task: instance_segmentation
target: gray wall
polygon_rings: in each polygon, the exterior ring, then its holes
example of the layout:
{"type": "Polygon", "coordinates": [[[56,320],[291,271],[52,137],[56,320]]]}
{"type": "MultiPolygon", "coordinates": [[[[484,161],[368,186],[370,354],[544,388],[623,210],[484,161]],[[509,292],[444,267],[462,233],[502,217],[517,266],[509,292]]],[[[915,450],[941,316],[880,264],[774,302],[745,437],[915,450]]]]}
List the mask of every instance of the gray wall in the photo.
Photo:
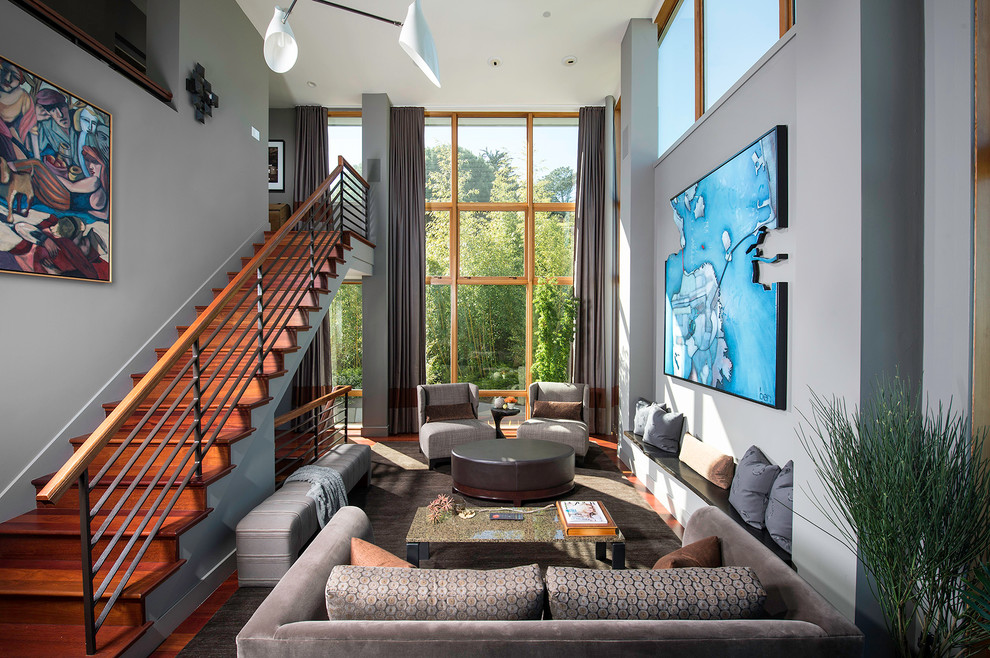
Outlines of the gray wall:
{"type": "Polygon", "coordinates": [[[362,395],[363,415],[362,436],[381,437],[388,435],[388,306],[389,293],[388,286],[389,248],[388,235],[390,135],[390,120],[391,102],[386,94],[362,94],[362,150],[364,162],[363,170],[370,185],[368,197],[368,233],[370,241],[376,245],[374,257],[374,276],[363,279],[363,390],[362,395]]]}
{"type": "Polygon", "coordinates": [[[284,175],[285,187],[285,192],[269,192],[269,203],[282,203],[293,204],[293,195],[296,158],[295,150],[296,112],[295,108],[274,108],[269,111],[269,140],[281,139],[285,141],[285,171],[284,175]]]}
{"type": "Polygon", "coordinates": [[[974,200],[973,175],[973,4],[971,0],[925,0],[925,169],[924,192],[925,225],[924,240],[924,387],[933,400],[952,401],[953,408],[970,413],[972,389],[973,232],[974,200]]]}
{"type": "MultiPolygon", "coordinates": [[[[861,408],[871,399],[878,379],[899,375],[916,385],[921,385],[923,348],[924,246],[924,21],[922,0],[874,0],[862,3],[862,25],[869,26],[884,25],[884,30],[864,30],[862,36],[862,239],[861,408]]],[[[866,656],[894,655],[894,648],[886,629],[882,611],[873,594],[869,576],[860,562],[857,577],[856,623],[866,634],[866,656]]]]}
{"type": "Polygon", "coordinates": [[[4,457],[0,464],[0,515],[6,519],[34,505],[30,479],[56,470],[71,453],[66,438],[83,432],[62,435],[63,428],[83,426],[92,431],[103,417],[100,403],[120,399],[130,387],[117,371],[139,352],[143,369],[153,364],[154,352],[144,346],[229,255],[266,223],[266,128],[268,120],[268,91],[259,35],[233,0],[173,1],[179,42],[170,44],[177,66],[161,72],[175,95],[174,110],[9,3],[0,3],[0,24],[4,25],[4,55],[109,111],[113,115],[112,284],[102,284],[5,274],[0,279],[0,301],[4,310],[0,333],[5,358],[0,374],[0,409],[3,417],[4,457]],[[197,123],[182,82],[196,62],[203,64],[222,104],[205,125],[197,123]],[[261,142],[252,138],[251,127],[261,130],[261,142]]]}
{"type": "Polygon", "coordinates": [[[860,9],[858,0],[840,0],[825,7],[806,2],[797,8],[801,21],[656,164],[656,327],[663,327],[663,261],[680,247],[668,200],[775,125],[788,125],[789,228],[773,232],[767,239],[765,253],[790,253],[790,261],[763,270],[765,279],[789,282],[787,410],[776,410],[670,378],[663,374],[663,331],[657,331],[656,397],[670,400],[675,408],[686,413],[690,431],[721,450],[740,457],[750,445],[757,444],[779,465],[793,458],[795,477],[794,561],[801,575],[849,617],[853,619],[856,597],[856,557],[816,526],[828,527],[809,496],[822,491],[810,461],[794,435],[809,407],[809,390],[859,401],[861,282],[861,212],[860,9]]]}
{"type": "Polygon", "coordinates": [[[655,25],[649,19],[635,19],[630,21],[621,44],[621,92],[619,184],[620,218],[618,241],[618,357],[619,425],[624,429],[630,429],[633,406],[638,397],[650,398],[655,386],[653,363],[656,340],[653,307],[655,296],[654,285],[654,206],[652,165],[655,161],[658,141],[657,114],[657,34],[655,25]]]}

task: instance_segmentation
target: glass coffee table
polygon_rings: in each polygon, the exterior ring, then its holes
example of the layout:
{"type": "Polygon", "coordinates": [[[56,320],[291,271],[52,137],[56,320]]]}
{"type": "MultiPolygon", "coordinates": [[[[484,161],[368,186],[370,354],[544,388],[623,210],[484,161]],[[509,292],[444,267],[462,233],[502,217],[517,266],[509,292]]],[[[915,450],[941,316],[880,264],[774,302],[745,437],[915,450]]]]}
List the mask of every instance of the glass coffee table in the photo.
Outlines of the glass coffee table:
{"type": "Polygon", "coordinates": [[[595,544],[597,560],[605,560],[607,547],[611,546],[612,560],[612,569],[625,569],[625,538],[620,531],[616,535],[565,536],[553,504],[545,508],[524,507],[490,508],[469,508],[477,513],[471,519],[463,519],[455,514],[440,524],[432,524],[429,520],[427,507],[418,508],[406,537],[407,552],[406,560],[417,567],[421,559],[429,559],[429,543],[544,543],[559,542],[585,544],[591,543],[595,544]],[[516,511],[524,513],[524,520],[493,520],[488,517],[491,511],[516,511]]]}

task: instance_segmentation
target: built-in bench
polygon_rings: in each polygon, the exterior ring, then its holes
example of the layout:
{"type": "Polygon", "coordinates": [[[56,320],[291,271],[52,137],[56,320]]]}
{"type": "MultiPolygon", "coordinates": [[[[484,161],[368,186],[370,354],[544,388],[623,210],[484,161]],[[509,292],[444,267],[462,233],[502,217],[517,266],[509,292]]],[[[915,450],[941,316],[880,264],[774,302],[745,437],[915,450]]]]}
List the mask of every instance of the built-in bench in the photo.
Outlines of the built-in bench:
{"type": "Polygon", "coordinates": [[[790,555],[779,546],[765,529],[759,530],[747,524],[729,502],[729,490],[718,487],[690,467],[681,462],[677,453],[664,451],[644,442],[640,436],[626,430],[620,440],[618,456],[674,516],[682,526],[686,525],[691,515],[699,509],[709,506],[717,507],[790,566],[794,568],[790,555]]]}
{"type": "MultiPolygon", "coordinates": [[[[286,483],[244,517],[236,527],[237,567],[239,586],[273,586],[277,583],[320,529],[315,500],[306,495],[312,485],[308,482],[295,481],[286,483]]],[[[337,446],[313,463],[318,466],[335,469],[341,476],[346,488],[349,492],[358,485],[369,486],[371,476],[371,448],[366,445],[346,443],[337,446]]]]}

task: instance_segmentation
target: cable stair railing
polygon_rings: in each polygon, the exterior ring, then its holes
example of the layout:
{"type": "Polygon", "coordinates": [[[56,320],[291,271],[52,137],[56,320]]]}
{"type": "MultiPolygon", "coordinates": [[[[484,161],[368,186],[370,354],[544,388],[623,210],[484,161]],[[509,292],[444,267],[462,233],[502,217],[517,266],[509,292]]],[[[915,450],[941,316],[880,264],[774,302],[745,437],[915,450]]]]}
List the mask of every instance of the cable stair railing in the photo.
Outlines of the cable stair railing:
{"type": "MultiPolygon", "coordinates": [[[[352,237],[367,238],[367,182],[341,157],[335,169],[289,220],[259,248],[188,328],[179,327],[181,334],[121,402],[106,406],[110,414],[37,494],[38,507],[79,505],[83,622],[87,655],[98,652],[97,633],[105,624],[124,625],[146,622],[127,598],[134,583],[154,578],[142,562],[163,559],[156,543],[177,516],[195,522],[197,505],[190,505],[187,489],[213,481],[234,467],[221,458],[225,446],[250,432],[250,410],[269,402],[268,379],[285,374],[284,354],[298,349],[295,335],[308,329],[308,313],[320,309],[320,293],[326,293],[352,237]]],[[[209,514],[203,494],[199,518],[209,514]]],[[[343,396],[345,416],[347,395],[336,390],[331,401],[343,396]]],[[[177,569],[183,561],[174,559],[165,571],[177,569]]],[[[316,429],[329,421],[317,414],[316,429]]]]}

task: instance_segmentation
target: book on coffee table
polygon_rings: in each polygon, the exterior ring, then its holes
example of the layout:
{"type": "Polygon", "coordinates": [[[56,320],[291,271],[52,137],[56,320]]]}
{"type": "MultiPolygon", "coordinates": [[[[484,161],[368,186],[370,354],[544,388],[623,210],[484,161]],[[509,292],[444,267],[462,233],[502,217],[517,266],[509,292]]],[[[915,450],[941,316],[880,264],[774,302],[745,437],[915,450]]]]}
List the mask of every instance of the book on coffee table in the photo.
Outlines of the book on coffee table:
{"type": "Polygon", "coordinates": [[[557,512],[563,532],[567,536],[605,536],[618,534],[618,529],[603,504],[597,501],[568,501],[556,501],[557,512]]]}

